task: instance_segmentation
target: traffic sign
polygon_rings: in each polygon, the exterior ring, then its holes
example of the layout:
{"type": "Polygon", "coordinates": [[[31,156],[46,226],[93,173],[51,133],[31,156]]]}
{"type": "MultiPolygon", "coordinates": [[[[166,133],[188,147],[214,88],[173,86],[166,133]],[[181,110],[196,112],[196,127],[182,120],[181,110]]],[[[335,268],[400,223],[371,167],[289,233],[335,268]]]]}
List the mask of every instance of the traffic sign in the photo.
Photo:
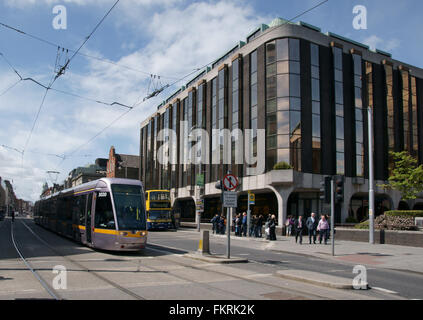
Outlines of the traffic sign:
{"type": "Polygon", "coordinates": [[[223,206],[227,208],[236,208],[237,206],[237,194],[236,192],[226,191],[223,194],[223,206]]]}
{"type": "Polygon", "coordinates": [[[238,187],[239,183],[239,182],[236,176],[232,174],[228,174],[224,176],[223,180],[223,184],[226,189],[227,190],[231,191],[236,189],[238,187]]]}

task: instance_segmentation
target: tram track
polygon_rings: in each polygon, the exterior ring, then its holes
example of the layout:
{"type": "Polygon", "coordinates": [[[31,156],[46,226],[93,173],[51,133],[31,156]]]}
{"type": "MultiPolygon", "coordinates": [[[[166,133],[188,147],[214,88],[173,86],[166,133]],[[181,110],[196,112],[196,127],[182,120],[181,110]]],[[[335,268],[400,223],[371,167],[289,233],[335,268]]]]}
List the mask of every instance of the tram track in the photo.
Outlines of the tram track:
{"type": "Polygon", "coordinates": [[[58,300],[63,300],[63,299],[54,289],[50,287],[46,281],[40,276],[36,270],[31,264],[25,257],[22,253],[17,244],[14,233],[14,224],[15,224],[17,220],[15,218],[15,222],[11,221],[11,239],[14,247],[20,258],[24,263],[26,266],[47,292],[53,299],[58,300]]]}
{"type": "Polygon", "coordinates": [[[114,288],[138,300],[146,300],[146,298],[141,296],[134,292],[103,276],[98,273],[98,272],[91,270],[78,262],[74,260],[63,254],[54,248],[48,243],[33,231],[31,227],[29,227],[26,223],[21,221],[21,222],[31,233],[36,238],[48,248],[53,252],[67,261],[81,269],[80,272],[86,272],[92,275],[98,279],[108,284],[114,288]]]}

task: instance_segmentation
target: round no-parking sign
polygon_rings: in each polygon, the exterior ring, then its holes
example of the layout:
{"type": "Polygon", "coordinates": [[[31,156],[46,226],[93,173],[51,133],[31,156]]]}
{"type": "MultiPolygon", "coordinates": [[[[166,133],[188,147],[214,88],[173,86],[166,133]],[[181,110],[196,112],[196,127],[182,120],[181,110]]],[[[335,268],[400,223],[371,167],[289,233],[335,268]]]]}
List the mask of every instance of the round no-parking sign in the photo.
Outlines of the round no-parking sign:
{"type": "Polygon", "coordinates": [[[226,189],[230,191],[234,190],[238,187],[239,183],[237,177],[232,174],[227,174],[223,179],[223,184],[226,189]]]}

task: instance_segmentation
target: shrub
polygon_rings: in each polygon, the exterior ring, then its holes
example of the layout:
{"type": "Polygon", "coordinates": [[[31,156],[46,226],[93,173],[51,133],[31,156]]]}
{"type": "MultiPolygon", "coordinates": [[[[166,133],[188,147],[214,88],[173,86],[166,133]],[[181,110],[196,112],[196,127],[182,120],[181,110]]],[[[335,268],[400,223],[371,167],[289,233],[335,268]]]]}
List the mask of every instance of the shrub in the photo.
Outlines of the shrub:
{"type": "Polygon", "coordinates": [[[358,221],[355,217],[351,216],[346,219],[346,223],[358,223],[358,221]]]}
{"type": "Polygon", "coordinates": [[[354,228],[357,229],[369,229],[369,221],[368,220],[361,223],[355,225],[354,228]]]}
{"type": "Polygon", "coordinates": [[[279,162],[274,165],[273,170],[286,170],[293,169],[293,167],[289,164],[286,162],[279,162]]]}
{"type": "Polygon", "coordinates": [[[387,216],[396,217],[414,217],[412,218],[419,217],[423,217],[423,210],[394,210],[390,211],[386,211],[384,214],[387,216]]]}

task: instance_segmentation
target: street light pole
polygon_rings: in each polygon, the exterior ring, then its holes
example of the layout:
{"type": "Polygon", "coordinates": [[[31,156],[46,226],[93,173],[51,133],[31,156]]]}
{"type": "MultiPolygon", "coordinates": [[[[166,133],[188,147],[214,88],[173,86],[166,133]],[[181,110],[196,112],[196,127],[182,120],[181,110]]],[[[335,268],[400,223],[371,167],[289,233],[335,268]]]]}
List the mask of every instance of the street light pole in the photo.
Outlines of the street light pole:
{"type": "Polygon", "coordinates": [[[369,210],[369,243],[374,245],[374,211],[375,207],[374,200],[374,173],[373,150],[373,108],[370,106],[368,106],[368,133],[369,141],[368,139],[369,148],[368,152],[369,156],[369,210]]]}

